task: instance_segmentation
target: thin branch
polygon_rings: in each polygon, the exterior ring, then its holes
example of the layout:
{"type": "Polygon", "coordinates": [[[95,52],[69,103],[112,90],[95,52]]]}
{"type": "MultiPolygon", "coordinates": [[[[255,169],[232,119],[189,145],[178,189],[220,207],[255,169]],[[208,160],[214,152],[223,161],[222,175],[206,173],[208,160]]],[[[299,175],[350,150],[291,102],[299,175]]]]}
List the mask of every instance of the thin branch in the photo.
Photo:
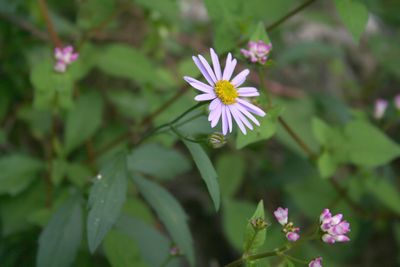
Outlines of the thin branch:
{"type": "Polygon", "coordinates": [[[47,28],[49,34],[54,47],[62,47],[62,43],[56,31],[55,32],[55,28],[49,15],[48,6],[47,8],[46,0],[38,0],[40,11],[45,20],[47,28]]]}
{"type": "Polygon", "coordinates": [[[291,11],[284,16],[280,19],[276,21],[270,25],[266,27],[266,31],[269,32],[273,30],[279,26],[287,20],[301,11],[317,0],[309,0],[307,1],[291,11]]]}

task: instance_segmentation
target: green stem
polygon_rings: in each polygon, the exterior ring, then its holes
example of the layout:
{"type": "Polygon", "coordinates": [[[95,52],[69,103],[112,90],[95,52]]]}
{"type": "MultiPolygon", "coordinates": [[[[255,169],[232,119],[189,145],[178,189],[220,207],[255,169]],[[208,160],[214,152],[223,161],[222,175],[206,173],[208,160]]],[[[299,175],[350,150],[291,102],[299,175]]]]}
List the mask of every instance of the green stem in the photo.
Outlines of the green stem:
{"type": "Polygon", "coordinates": [[[264,75],[263,74],[262,67],[258,66],[260,67],[257,67],[258,77],[259,75],[260,86],[262,90],[265,94],[267,99],[268,109],[270,109],[272,105],[271,95],[269,91],[267,89],[265,83],[264,75]]]}

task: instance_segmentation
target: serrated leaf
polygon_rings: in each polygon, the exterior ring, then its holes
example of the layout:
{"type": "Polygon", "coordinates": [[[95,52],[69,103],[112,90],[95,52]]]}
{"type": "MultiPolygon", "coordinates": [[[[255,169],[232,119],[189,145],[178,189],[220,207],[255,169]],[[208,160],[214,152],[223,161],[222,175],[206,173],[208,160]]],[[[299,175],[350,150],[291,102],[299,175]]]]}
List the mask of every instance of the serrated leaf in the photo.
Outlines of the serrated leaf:
{"type": "Polygon", "coordinates": [[[190,152],[197,167],[203,179],[207,186],[207,188],[213,201],[216,211],[218,211],[220,204],[220,192],[218,180],[218,176],[208,156],[203,149],[199,144],[183,140],[184,143],[190,152]]]}
{"type": "Polygon", "coordinates": [[[68,72],[62,73],[58,73],[54,71],[53,66],[54,62],[50,59],[46,59],[42,61],[37,63],[32,67],[30,75],[30,79],[35,89],[34,96],[34,104],[35,108],[42,109],[52,109],[55,107],[59,107],[67,109],[71,108],[73,103],[72,101],[73,81],[72,76],[68,72]]]}
{"type": "Polygon", "coordinates": [[[238,154],[222,154],[218,159],[216,163],[216,168],[218,175],[221,189],[221,193],[223,197],[230,197],[236,192],[242,181],[244,175],[245,169],[245,163],[243,158],[238,154]]]}
{"type": "Polygon", "coordinates": [[[9,155],[0,157],[0,194],[6,194],[15,195],[19,193],[25,189],[33,180],[36,176],[39,171],[43,170],[45,166],[44,163],[37,159],[31,157],[27,155],[19,154],[13,154],[9,155]]]}
{"type": "MultiPolygon", "coordinates": [[[[136,241],[141,255],[144,260],[151,266],[162,266],[166,259],[170,257],[170,253],[169,250],[171,245],[171,241],[158,230],[150,225],[141,220],[128,216],[122,216],[119,220],[116,225],[116,229],[124,233],[136,241]],[[153,251],[157,251],[157,253],[153,253],[153,251]]],[[[175,267],[179,266],[177,260],[170,260],[168,265],[165,266],[171,267],[175,267]]]]}
{"type": "Polygon", "coordinates": [[[400,146],[387,137],[386,135],[377,128],[364,121],[353,121],[346,125],[345,130],[346,144],[349,155],[350,162],[357,165],[374,167],[386,164],[400,156],[400,146]]]}
{"type": "Polygon", "coordinates": [[[265,220],[265,214],[263,201],[261,200],[258,205],[256,210],[253,215],[249,220],[247,223],[243,248],[244,248],[244,254],[247,254],[256,252],[258,248],[259,248],[264,244],[266,236],[266,228],[257,231],[251,223],[253,220],[260,219],[265,220]]]}
{"type": "Polygon", "coordinates": [[[180,153],[172,149],[168,149],[160,145],[153,143],[148,143],[140,146],[134,149],[128,157],[127,161],[128,167],[130,171],[135,171],[156,177],[160,179],[171,179],[189,170],[190,169],[190,165],[187,159],[180,153]]]}
{"type": "Polygon", "coordinates": [[[102,168],[98,177],[90,190],[89,202],[90,210],[88,216],[87,222],[88,242],[90,251],[93,253],[102,241],[107,233],[119,217],[121,210],[126,198],[127,186],[127,174],[126,159],[125,155],[120,154],[102,168]]]}
{"type": "Polygon", "coordinates": [[[39,248],[36,262],[38,267],[70,267],[74,260],[80,244],[82,236],[82,210],[79,196],[73,196],[65,202],[57,212],[52,217],[40,236],[39,241],[39,248]]]}
{"type": "Polygon", "coordinates": [[[247,136],[240,132],[238,132],[236,139],[236,146],[238,150],[248,145],[259,141],[268,139],[272,137],[275,133],[277,129],[277,119],[284,109],[280,106],[276,106],[271,109],[267,113],[267,115],[263,117],[258,119],[260,123],[260,127],[255,125],[253,131],[248,131],[247,136]]]}
{"type": "Polygon", "coordinates": [[[105,253],[112,267],[148,267],[149,265],[145,264],[142,259],[140,255],[138,247],[135,241],[124,233],[117,230],[111,230],[107,235],[104,241],[104,246],[105,253]]]}
{"type": "Polygon", "coordinates": [[[87,140],[94,135],[100,126],[102,121],[103,102],[100,96],[91,92],[90,94],[83,95],[77,100],[76,105],[68,114],[66,123],[65,138],[65,143],[64,152],[67,154],[81,145],[87,140]]]}
{"type": "Polygon", "coordinates": [[[353,36],[354,41],[358,43],[367,23],[369,15],[368,10],[363,2],[359,0],[335,0],[335,5],[341,19],[344,24],[353,36]]]}
{"type": "Polygon", "coordinates": [[[155,211],[160,219],[164,224],[174,241],[187,258],[192,267],[194,264],[194,254],[192,237],[188,227],[186,215],[181,206],[171,194],[159,185],[151,181],[147,180],[136,174],[132,174],[133,180],[141,193],[146,200],[155,211]]]}

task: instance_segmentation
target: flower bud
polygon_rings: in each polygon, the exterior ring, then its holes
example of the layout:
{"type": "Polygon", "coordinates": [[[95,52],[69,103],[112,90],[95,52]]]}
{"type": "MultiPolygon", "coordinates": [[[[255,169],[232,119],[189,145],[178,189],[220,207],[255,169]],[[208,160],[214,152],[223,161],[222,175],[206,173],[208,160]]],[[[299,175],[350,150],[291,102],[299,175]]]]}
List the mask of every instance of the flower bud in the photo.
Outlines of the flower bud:
{"type": "Polygon", "coordinates": [[[309,264],[308,266],[311,267],[322,267],[322,257],[318,257],[318,258],[313,259],[309,264]]]}
{"type": "Polygon", "coordinates": [[[250,221],[250,223],[256,231],[259,231],[265,229],[268,225],[264,219],[260,217],[253,219],[250,221]]]}
{"type": "Polygon", "coordinates": [[[226,138],[223,134],[218,132],[213,132],[215,133],[210,134],[208,138],[208,143],[212,148],[217,149],[223,147],[226,143],[227,142],[226,138]]]}

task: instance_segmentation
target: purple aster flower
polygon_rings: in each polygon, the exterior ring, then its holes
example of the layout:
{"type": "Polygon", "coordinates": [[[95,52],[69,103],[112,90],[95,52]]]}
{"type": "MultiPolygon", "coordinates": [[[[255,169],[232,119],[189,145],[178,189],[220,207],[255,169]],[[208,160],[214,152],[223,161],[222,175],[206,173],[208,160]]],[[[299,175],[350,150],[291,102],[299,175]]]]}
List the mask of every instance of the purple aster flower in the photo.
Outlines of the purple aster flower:
{"type": "Polygon", "coordinates": [[[240,87],[245,81],[249,72],[248,68],[242,71],[231,79],[233,73],[238,60],[232,58],[231,52],[228,54],[223,72],[217,55],[212,48],[210,50],[213,67],[213,69],[202,55],[193,56],[193,60],[208,83],[208,85],[191,77],[185,76],[184,79],[194,88],[202,92],[202,94],[196,96],[195,101],[211,101],[209,107],[210,112],[208,118],[211,123],[211,127],[215,127],[221,118],[222,124],[222,132],[225,136],[228,132],[232,132],[233,120],[235,121],[243,134],[246,134],[246,127],[252,131],[253,127],[249,120],[259,126],[260,124],[253,114],[263,117],[267,114],[258,107],[243,98],[254,97],[259,95],[258,90],[254,87],[240,87]]]}
{"type": "Polygon", "coordinates": [[[58,72],[65,72],[67,68],[67,66],[71,64],[73,62],[79,57],[79,53],[74,53],[74,50],[72,46],[68,46],[63,48],[56,47],[54,51],[54,56],[57,61],[56,66],[55,64],[54,69],[58,72]]]}
{"type": "Polygon", "coordinates": [[[274,213],[275,218],[277,219],[280,224],[284,226],[288,221],[288,210],[289,209],[285,208],[286,209],[279,207],[278,208],[274,213]]]}
{"type": "Polygon", "coordinates": [[[375,103],[374,114],[374,118],[377,119],[382,119],[388,106],[388,102],[386,100],[382,99],[377,99],[375,103]]]}
{"type": "Polygon", "coordinates": [[[400,110],[400,94],[399,94],[395,96],[394,101],[396,109],[400,110]]]}
{"type": "Polygon", "coordinates": [[[311,267],[322,267],[322,257],[318,257],[318,258],[313,259],[309,264],[308,266],[311,267]]]}
{"type": "Polygon", "coordinates": [[[301,236],[297,233],[300,231],[300,228],[294,226],[293,222],[288,222],[288,208],[286,208],[278,207],[278,209],[274,211],[274,215],[278,222],[283,226],[283,230],[282,230],[285,234],[288,241],[294,242],[298,240],[301,236]]]}
{"type": "Polygon", "coordinates": [[[347,242],[351,240],[345,235],[350,231],[350,225],[347,221],[343,220],[343,214],[338,214],[334,216],[330,213],[329,209],[324,209],[320,217],[321,229],[324,233],[322,239],[325,243],[332,244],[336,242],[347,242]]]}
{"type": "Polygon", "coordinates": [[[248,43],[248,50],[244,49],[240,50],[243,56],[248,59],[251,61],[249,62],[255,63],[257,62],[261,64],[265,64],[268,58],[268,56],[272,48],[272,46],[273,45],[264,43],[262,40],[256,41],[258,42],[250,41],[248,43]]]}

